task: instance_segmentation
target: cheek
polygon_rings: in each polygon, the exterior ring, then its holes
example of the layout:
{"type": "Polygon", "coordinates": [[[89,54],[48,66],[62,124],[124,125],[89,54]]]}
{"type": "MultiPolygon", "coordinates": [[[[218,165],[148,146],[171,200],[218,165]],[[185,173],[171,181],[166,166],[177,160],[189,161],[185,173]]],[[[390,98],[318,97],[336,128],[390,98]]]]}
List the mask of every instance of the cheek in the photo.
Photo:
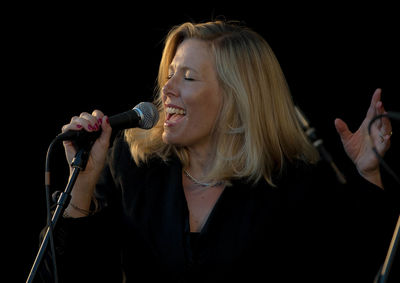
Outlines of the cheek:
{"type": "Polygon", "coordinates": [[[165,95],[163,90],[162,89],[161,100],[164,104],[166,100],[166,95],[165,95]]]}
{"type": "Polygon", "coordinates": [[[208,135],[212,129],[213,129],[215,124],[218,117],[220,107],[219,107],[218,103],[214,104],[214,103],[207,102],[209,103],[204,103],[201,108],[197,108],[188,118],[188,121],[191,126],[190,127],[197,130],[202,132],[204,134],[205,131],[208,135]]]}

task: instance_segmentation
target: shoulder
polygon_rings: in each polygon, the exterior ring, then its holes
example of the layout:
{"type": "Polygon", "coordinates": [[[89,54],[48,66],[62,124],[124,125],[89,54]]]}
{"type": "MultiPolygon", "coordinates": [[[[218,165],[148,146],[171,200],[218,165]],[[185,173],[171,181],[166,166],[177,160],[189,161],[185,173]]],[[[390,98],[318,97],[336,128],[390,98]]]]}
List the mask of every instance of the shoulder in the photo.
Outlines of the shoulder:
{"type": "Polygon", "coordinates": [[[326,204],[332,200],[333,196],[337,197],[340,192],[339,185],[332,171],[327,165],[322,162],[320,162],[313,164],[305,162],[301,160],[296,160],[292,162],[286,162],[282,170],[276,180],[276,188],[280,195],[288,201],[297,207],[300,204],[314,206],[315,203],[324,203],[326,204]]]}
{"type": "Polygon", "coordinates": [[[283,184],[297,182],[307,182],[311,180],[313,175],[319,170],[318,164],[313,164],[300,160],[295,160],[293,161],[285,161],[283,165],[281,170],[275,174],[274,183],[275,181],[278,186],[283,184]]]}
{"type": "Polygon", "coordinates": [[[164,160],[158,156],[155,155],[151,157],[145,162],[140,162],[138,165],[133,159],[129,145],[125,138],[123,130],[116,134],[108,153],[107,159],[107,163],[110,168],[112,172],[119,172],[119,174],[125,174],[123,173],[131,174],[135,172],[135,171],[142,172],[155,169],[173,165],[179,164],[179,160],[173,156],[167,160],[164,160]]]}

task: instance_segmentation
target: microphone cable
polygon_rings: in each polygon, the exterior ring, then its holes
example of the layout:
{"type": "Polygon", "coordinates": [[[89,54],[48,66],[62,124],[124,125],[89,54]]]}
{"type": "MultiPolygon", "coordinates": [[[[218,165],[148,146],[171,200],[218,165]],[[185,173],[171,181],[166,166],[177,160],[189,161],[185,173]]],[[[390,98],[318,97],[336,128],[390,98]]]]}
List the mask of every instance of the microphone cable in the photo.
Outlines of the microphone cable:
{"type": "Polygon", "coordinates": [[[54,233],[53,235],[54,228],[52,223],[51,210],[51,200],[50,196],[51,190],[50,164],[51,157],[53,150],[55,144],[56,144],[57,140],[55,137],[49,145],[46,155],[45,166],[45,185],[46,203],[47,225],[49,229],[49,236],[51,255],[52,264],[53,268],[53,272],[54,282],[58,283],[58,275],[56,259],[56,254],[54,242],[54,233]]]}
{"type": "MultiPolygon", "coordinates": [[[[375,278],[374,283],[386,283],[388,279],[390,269],[391,269],[396,253],[400,239],[400,216],[399,214],[395,229],[384,261],[375,278]]],[[[382,166],[400,186],[400,178],[396,174],[384,160],[382,156],[378,152],[374,144],[372,142],[372,149],[379,161],[382,166]]],[[[369,123],[368,128],[368,134],[372,141],[371,128],[374,122],[375,122],[379,119],[388,118],[396,120],[400,120],[400,112],[386,112],[388,113],[378,115],[373,118],[369,123]]]]}

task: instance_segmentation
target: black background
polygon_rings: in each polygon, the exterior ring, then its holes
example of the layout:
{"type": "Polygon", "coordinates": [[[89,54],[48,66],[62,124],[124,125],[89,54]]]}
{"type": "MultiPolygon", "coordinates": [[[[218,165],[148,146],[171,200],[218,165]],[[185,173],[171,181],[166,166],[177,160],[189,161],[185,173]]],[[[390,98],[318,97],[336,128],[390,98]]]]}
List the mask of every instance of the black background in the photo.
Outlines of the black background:
{"type": "MultiPolygon", "coordinates": [[[[229,20],[239,20],[265,37],[275,52],[287,79],[296,103],[308,117],[334,158],[337,165],[350,179],[353,173],[352,166],[343,152],[333,122],[336,117],[343,118],[355,131],[365,116],[373,92],[378,87],[383,89],[383,101],[388,111],[400,111],[399,102],[399,18],[394,7],[381,4],[351,6],[338,4],[312,5],[283,3],[272,7],[268,2],[258,4],[209,6],[204,2],[182,4],[137,6],[99,5],[73,6],[68,4],[19,6],[4,9],[5,18],[3,28],[3,60],[5,68],[3,96],[3,166],[3,202],[6,240],[5,245],[13,251],[7,258],[7,271],[18,270],[7,278],[16,278],[15,283],[26,279],[38,248],[38,234],[45,224],[44,166],[47,146],[71,116],[98,108],[109,115],[128,110],[141,101],[151,101],[165,34],[172,26],[187,21],[205,21],[222,16],[229,20]]],[[[58,189],[65,189],[67,166],[60,147],[56,147],[53,183],[58,189]]],[[[386,159],[396,172],[400,171],[396,162],[400,146],[397,136],[399,122],[393,124],[392,148],[386,159]]]]}

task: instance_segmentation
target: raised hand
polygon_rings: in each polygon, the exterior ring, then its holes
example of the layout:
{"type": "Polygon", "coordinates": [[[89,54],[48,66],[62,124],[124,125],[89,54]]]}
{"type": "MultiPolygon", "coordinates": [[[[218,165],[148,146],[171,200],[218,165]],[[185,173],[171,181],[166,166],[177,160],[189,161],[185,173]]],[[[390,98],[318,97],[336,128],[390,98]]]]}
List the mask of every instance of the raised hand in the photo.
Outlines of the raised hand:
{"type": "Polygon", "coordinates": [[[375,116],[386,113],[381,100],[381,90],[377,89],[372,96],[371,103],[367,112],[366,116],[361,125],[356,132],[351,132],[345,122],[340,119],[335,119],[335,126],[343,144],[345,150],[350,159],[354,162],[360,174],[369,181],[383,188],[379,168],[379,161],[372,149],[373,144],[376,148],[378,153],[383,156],[390,146],[390,139],[392,131],[392,127],[389,119],[385,117],[372,124],[371,131],[371,136],[369,136],[368,129],[369,123],[375,116]]]}

